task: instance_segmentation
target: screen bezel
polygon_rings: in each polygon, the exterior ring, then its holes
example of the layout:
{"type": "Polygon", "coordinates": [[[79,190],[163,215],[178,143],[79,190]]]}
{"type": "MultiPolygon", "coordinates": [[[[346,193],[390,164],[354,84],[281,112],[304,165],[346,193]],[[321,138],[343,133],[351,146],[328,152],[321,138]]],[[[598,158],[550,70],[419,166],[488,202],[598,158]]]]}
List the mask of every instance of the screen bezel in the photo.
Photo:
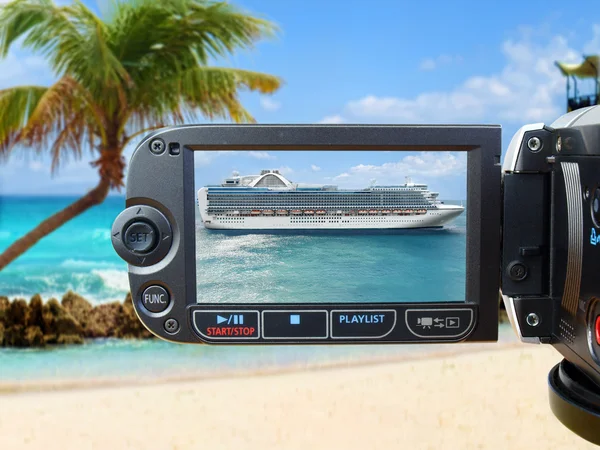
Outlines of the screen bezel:
{"type": "MultiPolygon", "coordinates": [[[[477,305],[477,324],[467,340],[497,340],[500,245],[500,211],[501,207],[500,176],[501,128],[495,125],[203,125],[177,128],[177,139],[183,146],[184,213],[186,225],[182,231],[185,244],[185,275],[187,288],[185,297],[187,304],[211,305],[197,302],[196,277],[194,152],[201,150],[207,151],[226,150],[306,150],[367,151],[372,150],[401,151],[467,151],[467,217],[465,293],[464,304],[477,305]]],[[[438,302],[438,304],[450,305],[458,302],[438,302]]],[[[247,305],[231,303],[228,307],[247,305]]],[[[322,308],[328,304],[318,303],[322,308]]]]}

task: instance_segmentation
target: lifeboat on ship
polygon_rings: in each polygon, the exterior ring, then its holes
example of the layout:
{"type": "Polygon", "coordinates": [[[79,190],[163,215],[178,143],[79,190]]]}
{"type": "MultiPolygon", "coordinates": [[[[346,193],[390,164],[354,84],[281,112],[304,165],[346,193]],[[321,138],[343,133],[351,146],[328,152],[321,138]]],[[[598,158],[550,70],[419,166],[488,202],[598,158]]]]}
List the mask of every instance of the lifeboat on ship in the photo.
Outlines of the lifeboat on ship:
{"type": "Polygon", "coordinates": [[[286,210],[277,210],[277,215],[287,215],[288,213],[288,211],[286,210]]]}
{"type": "Polygon", "coordinates": [[[392,210],[393,214],[400,214],[403,212],[400,210],[393,210],[393,212],[392,210]]]}
{"type": "Polygon", "coordinates": [[[304,214],[309,215],[313,215],[314,213],[314,211],[312,210],[306,210],[305,209],[304,214]]]}
{"type": "Polygon", "coordinates": [[[350,210],[352,211],[350,211],[346,214],[352,216],[356,215],[356,211],[350,210]]]}
{"type": "Polygon", "coordinates": [[[260,215],[261,213],[261,211],[259,210],[252,210],[251,213],[251,215],[260,215]]]}
{"type": "Polygon", "coordinates": [[[359,215],[363,215],[368,214],[368,211],[366,210],[359,210],[358,213],[359,215]]]}
{"type": "Polygon", "coordinates": [[[296,215],[301,215],[302,213],[302,211],[300,210],[293,210],[292,209],[291,214],[296,215]]]}
{"type": "Polygon", "coordinates": [[[337,210],[336,213],[337,215],[341,215],[343,213],[342,210],[337,210]]]}
{"type": "Polygon", "coordinates": [[[264,210],[263,213],[263,215],[273,215],[274,213],[274,211],[272,210],[264,210]]]}
{"type": "Polygon", "coordinates": [[[391,211],[389,210],[382,210],[381,213],[384,214],[390,214],[391,211]]]}
{"type": "Polygon", "coordinates": [[[317,210],[316,213],[318,215],[322,215],[326,214],[326,211],[324,210],[317,210]]]}
{"type": "Polygon", "coordinates": [[[376,210],[370,210],[369,213],[370,215],[374,215],[378,214],[378,211],[376,210]]]}

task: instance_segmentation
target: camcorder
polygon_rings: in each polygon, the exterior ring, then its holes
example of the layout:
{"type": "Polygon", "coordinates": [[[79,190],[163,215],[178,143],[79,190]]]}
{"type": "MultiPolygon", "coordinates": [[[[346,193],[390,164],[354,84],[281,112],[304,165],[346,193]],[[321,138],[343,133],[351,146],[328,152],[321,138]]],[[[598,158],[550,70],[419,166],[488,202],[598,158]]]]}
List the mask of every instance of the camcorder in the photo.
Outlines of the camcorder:
{"type": "Polygon", "coordinates": [[[589,107],[564,115],[551,125],[527,124],[515,134],[501,163],[501,126],[482,125],[193,125],[162,129],[146,137],[135,150],[129,166],[125,210],[114,220],[111,243],[127,264],[133,304],[140,320],[155,335],[170,342],[205,344],[373,344],[491,342],[498,340],[499,292],[514,328],[522,342],[553,345],[565,358],[549,374],[550,407],[562,423],[587,440],[600,444],[600,242],[600,107],[589,107]],[[401,183],[396,180],[402,174],[412,176],[401,183]],[[280,169],[264,169],[264,165],[277,165],[280,169]]]}

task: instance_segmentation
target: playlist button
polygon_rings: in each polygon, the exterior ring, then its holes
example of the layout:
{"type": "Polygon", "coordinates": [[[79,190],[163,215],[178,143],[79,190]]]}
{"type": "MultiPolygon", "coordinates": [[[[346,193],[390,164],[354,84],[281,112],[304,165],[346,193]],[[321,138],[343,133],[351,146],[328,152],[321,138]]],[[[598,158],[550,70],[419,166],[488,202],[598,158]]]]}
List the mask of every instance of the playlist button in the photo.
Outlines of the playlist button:
{"type": "Polygon", "coordinates": [[[334,339],[353,339],[382,338],[389,334],[395,326],[396,322],[396,310],[333,310],[331,313],[331,337],[334,339]]]}

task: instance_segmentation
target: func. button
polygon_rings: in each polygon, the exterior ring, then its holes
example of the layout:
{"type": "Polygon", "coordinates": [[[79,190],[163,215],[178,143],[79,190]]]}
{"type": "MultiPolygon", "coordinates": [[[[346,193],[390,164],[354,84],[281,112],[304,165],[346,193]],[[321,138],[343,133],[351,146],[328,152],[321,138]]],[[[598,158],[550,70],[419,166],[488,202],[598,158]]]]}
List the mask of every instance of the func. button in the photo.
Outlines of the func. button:
{"type": "Polygon", "coordinates": [[[389,334],[395,326],[396,322],[396,310],[333,310],[331,313],[331,337],[334,339],[347,338],[361,339],[372,338],[382,338],[389,334]]]}
{"type": "Polygon", "coordinates": [[[148,287],[143,291],[141,301],[142,306],[147,310],[153,313],[160,313],[166,310],[170,303],[170,296],[167,290],[161,286],[155,285],[148,287]]]}
{"type": "Polygon", "coordinates": [[[197,333],[204,338],[211,340],[259,339],[259,315],[258,311],[250,311],[246,310],[234,311],[229,310],[225,311],[221,310],[196,310],[192,312],[192,322],[197,333]]]}

